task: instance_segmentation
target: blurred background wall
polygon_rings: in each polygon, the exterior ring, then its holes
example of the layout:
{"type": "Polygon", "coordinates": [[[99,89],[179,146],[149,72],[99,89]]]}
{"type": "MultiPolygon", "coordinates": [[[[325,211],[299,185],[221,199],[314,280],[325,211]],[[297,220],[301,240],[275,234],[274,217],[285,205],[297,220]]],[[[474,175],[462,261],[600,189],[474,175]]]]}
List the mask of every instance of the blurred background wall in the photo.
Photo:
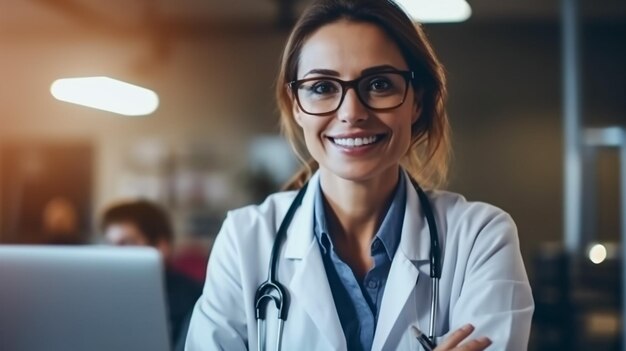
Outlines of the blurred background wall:
{"type": "MultiPolygon", "coordinates": [[[[146,196],[165,204],[173,213],[181,241],[191,238],[209,246],[227,209],[258,201],[296,166],[277,137],[279,131],[273,89],[280,53],[293,19],[307,2],[282,0],[178,1],[0,0],[0,229],[0,242],[37,242],[44,227],[43,211],[52,199],[62,197],[75,206],[77,233],[87,241],[98,240],[97,216],[108,203],[123,197],[146,196]],[[125,117],[56,101],[49,92],[50,84],[57,78],[105,75],[150,88],[160,95],[160,106],[154,114],[142,117],[125,117]],[[286,154],[278,165],[266,154],[286,154]]],[[[535,274],[533,259],[544,242],[563,242],[563,138],[559,1],[537,0],[509,3],[492,0],[470,1],[474,15],[464,23],[426,25],[426,31],[447,70],[449,79],[449,114],[453,128],[454,158],[449,189],[463,193],[470,199],[490,202],[510,212],[518,225],[522,251],[531,279],[535,274]]],[[[596,1],[581,1],[581,41],[583,122],[585,126],[626,125],[626,3],[618,0],[596,1]]],[[[611,150],[598,154],[597,211],[588,236],[611,242],[619,241],[619,217],[625,212],[619,206],[617,153],[611,150]]]]}

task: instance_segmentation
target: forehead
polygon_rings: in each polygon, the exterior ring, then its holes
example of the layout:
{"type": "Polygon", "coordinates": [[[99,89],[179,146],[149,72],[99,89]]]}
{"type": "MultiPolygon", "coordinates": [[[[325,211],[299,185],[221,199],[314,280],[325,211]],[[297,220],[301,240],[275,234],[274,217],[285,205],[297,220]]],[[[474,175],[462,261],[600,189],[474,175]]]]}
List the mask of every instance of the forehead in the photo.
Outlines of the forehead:
{"type": "Polygon", "coordinates": [[[143,234],[135,224],[130,222],[125,221],[121,222],[112,223],[105,228],[105,235],[111,239],[115,239],[128,238],[130,237],[135,238],[143,238],[144,236],[143,234]]]}
{"type": "Polygon", "coordinates": [[[304,43],[300,55],[298,67],[298,78],[301,78],[313,69],[327,69],[337,71],[341,76],[350,77],[358,76],[362,70],[372,66],[390,65],[398,69],[407,69],[408,67],[397,44],[378,26],[371,23],[342,20],[324,26],[315,31],[304,43]]]}

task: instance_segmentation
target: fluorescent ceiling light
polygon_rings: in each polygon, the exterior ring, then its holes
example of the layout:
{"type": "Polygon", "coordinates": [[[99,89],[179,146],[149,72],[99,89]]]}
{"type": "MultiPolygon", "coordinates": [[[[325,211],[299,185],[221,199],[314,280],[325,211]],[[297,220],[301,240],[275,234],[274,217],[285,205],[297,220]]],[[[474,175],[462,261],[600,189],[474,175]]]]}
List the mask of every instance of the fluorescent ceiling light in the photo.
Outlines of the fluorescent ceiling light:
{"type": "Polygon", "coordinates": [[[471,9],[468,3],[464,0],[396,0],[397,3],[403,7],[408,14],[412,17],[414,21],[422,23],[433,23],[456,22],[461,22],[467,20],[471,15],[471,9]]]}
{"type": "Polygon", "coordinates": [[[607,252],[606,247],[600,244],[595,244],[589,251],[589,259],[595,264],[599,264],[603,262],[607,257],[607,252]]]}
{"type": "Polygon", "coordinates": [[[57,99],[63,101],[119,114],[130,116],[138,116],[151,114],[156,110],[159,104],[159,99],[156,93],[148,89],[117,80],[107,77],[82,77],[80,78],[71,78],[59,79],[53,82],[50,89],[53,96],[57,99]]]}

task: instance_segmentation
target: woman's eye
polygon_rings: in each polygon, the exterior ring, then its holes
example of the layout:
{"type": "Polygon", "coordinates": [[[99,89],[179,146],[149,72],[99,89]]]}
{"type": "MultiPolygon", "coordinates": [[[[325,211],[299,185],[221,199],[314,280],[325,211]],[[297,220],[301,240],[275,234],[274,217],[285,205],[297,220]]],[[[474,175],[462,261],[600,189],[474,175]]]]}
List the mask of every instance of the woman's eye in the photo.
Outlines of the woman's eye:
{"type": "Polygon", "coordinates": [[[326,81],[318,81],[320,82],[316,82],[310,86],[310,89],[312,93],[323,95],[336,93],[337,89],[333,83],[326,81]]]}
{"type": "Polygon", "coordinates": [[[393,85],[389,80],[381,78],[375,78],[370,81],[369,85],[370,91],[378,92],[382,92],[387,91],[393,88],[393,85]]]}

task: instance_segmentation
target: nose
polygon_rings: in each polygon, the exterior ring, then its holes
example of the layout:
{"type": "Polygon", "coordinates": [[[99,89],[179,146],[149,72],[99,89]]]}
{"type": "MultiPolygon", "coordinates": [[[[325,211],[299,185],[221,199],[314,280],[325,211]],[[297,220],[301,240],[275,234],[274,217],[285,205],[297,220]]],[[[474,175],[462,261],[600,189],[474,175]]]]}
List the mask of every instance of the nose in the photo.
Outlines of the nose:
{"type": "Polygon", "coordinates": [[[341,122],[353,124],[361,122],[367,120],[369,114],[369,110],[363,104],[359,98],[355,89],[351,88],[346,91],[345,96],[342,103],[337,112],[337,117],[341,122]]]}

